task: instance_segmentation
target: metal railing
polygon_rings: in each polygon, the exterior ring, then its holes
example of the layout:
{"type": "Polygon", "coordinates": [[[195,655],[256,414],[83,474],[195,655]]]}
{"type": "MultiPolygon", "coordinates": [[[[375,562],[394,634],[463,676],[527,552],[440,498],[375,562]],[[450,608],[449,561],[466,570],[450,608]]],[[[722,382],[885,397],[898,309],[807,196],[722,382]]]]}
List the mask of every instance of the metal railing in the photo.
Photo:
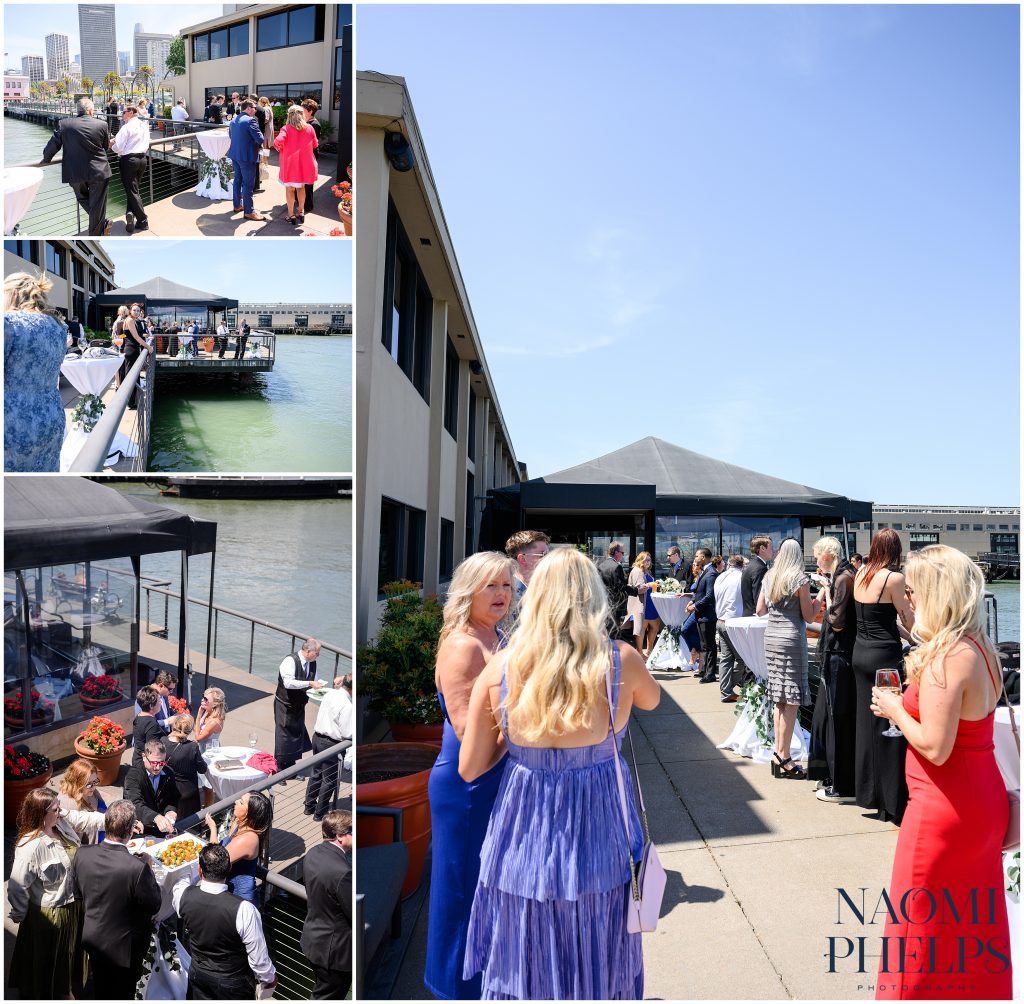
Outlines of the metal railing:
{"type": "Polygon", "coordinates": [[[214,332],[207,332],[196,337],[201,341],[206,338],[213,338],[215,344],[206,357],[192,357],[189,348],[193,336],[186,330],[173,335],[157,332],[156,338],[162,340],[166,354],[158,354],[158,361],[161,372],[194,371],[198,368],[213,372],[222,364],[233,368],[249,368],[257,370],[272,369],[276,359],[276,334],[269,331],[253,329],[248,338],[245,356],[236,360],[233,355],[237,347],[237,332],[233,331],[226,336],[225,355],[222,360],[213,354],[219,352],[216,342],[218,337],[214,332]],[[178,339],[178,354],[170,355],[170,338],[178,339]],[[180,354],[183,347],[186,351],[184,355],[180,354]]]}
{"type": "Polygon", "coordinates": [[[146,348],[141,353],[92,431],[82,449],[69,468],[69,473],[96,473],[105,470],[113,441],[133,394],[138,387],[137,404],[134,425],[128,434],[137,447],[136,457],[127,459],[133,472],[146,470],[151,428],[155,362],[154,354],[146,348]]]}

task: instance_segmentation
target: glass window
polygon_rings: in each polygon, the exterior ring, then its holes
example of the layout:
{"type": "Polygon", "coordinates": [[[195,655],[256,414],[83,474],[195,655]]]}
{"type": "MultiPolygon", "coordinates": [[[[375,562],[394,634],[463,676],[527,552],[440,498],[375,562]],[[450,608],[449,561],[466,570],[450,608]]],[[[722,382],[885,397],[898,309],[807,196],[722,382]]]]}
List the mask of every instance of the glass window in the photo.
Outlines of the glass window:
{"type": "Polygon", "coordinates": [[[903,530],[903,523],[895,523],[891,524],[893,529],[899,531],[903,530]]]}
{"type": "MultiPolygon", "coordinates": [[[[750,541],[754,535],[765,534],[771,537],[776,551],[783,539],[792,538],[803,544],[803,536],[799,519],[794,517],[722,517],[722,554],[727,557],[735,552],[750,558],[750,541]]],[[[658,561],[665,561],[664,549],[659,549],[658,561]]],[[[841,540],[841,531],[835,535],[841,540]]]]}
{"type": "Polygon", "coordinates": [[[452,345],[448,339],[446,349],[446,360],[444,394],[444,427],[453,439],[457,439],[458,429],[458,398],[460,363],[459,358],[452,345]]]}
{"type": "Polygon", "coordinates": [[[956,531],[957,527],[956,523],[946,523],[946,531],[956,531]]]}
{"type": "Polygon", "coordinates": [[[986,524],[986,528],[988,531],[992,531],[996,530],[996,525],[994,524],[986,524]]]}
{"type": "Polygon", "coordinates": [[[983,532],[983,525],[979,523],[977,524],[973,524],[973,532],[983,532]]]}
{"type": "Polygon", "coordinates": [[[230,55],[233,56],[248,54],[249,50],[249,26],[247,21],[243,23],[234,25],[229,28],[230,39],[229,43],[230,55]]]}
{"type": "Polygon", "coordinates": [[[288,45],[308,44],[316,40],[316,9],[312,6],[306,6],[290,11],[288,15],[288,45]]]}
{"type": "Polygon", "coordinates": [[[281,12],[258,18],[257,23],[257,50],[264,50],[283,47],[287,45],[288,20],[288,12],[281,12]]]}
{"type": "Polygon", "coordinates": [[[425,512],[419,510],[382,497],[381,510],[378,567],[378,592],[389,582],[405,579],[418,582],[422,579],[425,538],[425,512]]]}
{"type": "Polygon", "coordinates": [[[965,532],[970,530],[970,524],[966,524],[962,523],[959,526],[961,532],[965,532]]]}
{"type": "Polygon", "coordinates": [[[210,60],[210,39],[209,34],[204,34],[193,36],[193,62],[200,62],[210,60]]]}
{"type": "Polygon", "coordinates": [[[272,315],[268,314],[259,314],[257,318],[257,326],[261,328],[271,328],[273,323],[272,315]]]}
{"type": "Polygon", "coordinates": [[[52,242],[47,241],[45,244],[45,265],[48,272],[63,278],[66,278],[65,263],[65,251],[52,242]]]}
{"type": "Polygon", "coordinates": [[[74,284],[84,288],[85,284],[84,275],[84,264],[82,260],[72,257],[73,279],[74,284]]]}
{"type": "Polygon", "coordinates": [[[37,265],[39,264],[39,257],[38,246],[35,241],[27,240],[4,240],[4,249],[37,265]]]}
{"type": "Polygon", "coordinates": [[[296,327],[308,327],[308,315],[302,315],[296,314],[294,318],[294,323],[296,327]]]}
{"type": "Polygon", "coordinates": [[[227,28],[223,28],[210,33],[209,39],[210,59],[217,59],[226,58],[229,54],[228,44],[229,34],[227,28]]]}
{"type": "Polygon", "coordinates": [[[1018,535],[1014,533],[993,533],[990,538],[992,551],[1001,554],[1017,554],[1019,549],[1018,546],[1018,535]]]}
{"type": "Polygon", "coordinates": [[[340,4],[337,6],[336,29],[335,39],[341,39],[343,36],[343,28],[347,25],[352,25],[352,4],[340,4]]]}
{"type": "Polygon", "coordinates": [[[439,578],[443,581],[449,580],[453,574],[454,566],[454,522],[442,518],[440,522],[439,578]]]}
{"type": "Polygon", "coordinates": [[[342,80],[343,54],[343,50],[340,46],[335,49],[334,74],[333,107],[337,111],[340,107],[341,102],[342,80]]]}
{"type": "MultiPolygon", "coordinates": [[[[467,450],[469,459],[475,461],[476,453],[476,397],[475,392],[471,388],[469,392],[467,450]]],[[[472,551],[467,551],[468,555],[472,551]]]]}

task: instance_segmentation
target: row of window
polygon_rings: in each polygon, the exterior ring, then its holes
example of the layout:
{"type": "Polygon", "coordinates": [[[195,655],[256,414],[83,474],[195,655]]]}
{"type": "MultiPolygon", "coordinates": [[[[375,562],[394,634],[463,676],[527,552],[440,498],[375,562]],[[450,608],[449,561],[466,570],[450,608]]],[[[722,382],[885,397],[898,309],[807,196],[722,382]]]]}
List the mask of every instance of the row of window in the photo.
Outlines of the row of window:
{"type": "MultiPolygon", "coordinates": [[[[972,524],[960,523],[959,532],[976,532],[1018,530],[1020,525],[998,524],[986,524],[976,523],[972,524]]],[[[943,528],[938,524],[895,523],[879,522],[877,525],[878,529],[891,528],[897,531],[912,530],[939,530],[943,528]]],[[[954,532],[958,531],[958,524],[948,523],[944,526],[947,532],[954,532]]]]}
{"type": "Polygon", "coordinates": [[[249,26],[247,22],[228,26],[209,32],[192,36],[193,62],[197,63],[232,56],[249,54],[249,26]]]}
{"type": "MultiPolygon", "coordinates": [[[[293,8],[256,18],[256,51],[266,51],[324,41],[324,9],[323,5],[315,4],[293,8]]],[[[245,21],[192,36],[192,61],[196,63],[248,54],[250,50],[249,22],[245,21]]],[[[342,22],[340,9],[338,13],[337,38],[341,37],[342,22]]]]}
{"type": "MultiPolygon", "coordinates": [[[[32,240],[4,240],[4,249],[37,266],[43,267],[48,274],[61,278],[67,278],[67,250],[54,242],[46,241],[43,245],[43,261],[40,261],[39,243],[32,240]]],[[[73,284],[85,289],[86,283],[86,262],[75,256],[71,256],[73,284]]],[[[101,293],[113,288],[102,275],[89,268],[88,273],[88,290],[93,293],[101,293]]]]}
{"type": "MultiPolygon", "coordinates": [[[[306,83],[292,83],[288,84],[278,83],[258,85],[255,92],[259,97],[266,96],[272,103],[278,103],[283,106],[290,100],[298,103],[307,98],[312,98],[322,106],[323,88],[321,83],[310,82],[306,83]]],[[[234,93],[245,95],[249,92],[246,84],[234,84],[236,85],[207,87],[204,91],[204,106],[208,106],[213,96],[222,94],[229,97],[234,93]]]]}

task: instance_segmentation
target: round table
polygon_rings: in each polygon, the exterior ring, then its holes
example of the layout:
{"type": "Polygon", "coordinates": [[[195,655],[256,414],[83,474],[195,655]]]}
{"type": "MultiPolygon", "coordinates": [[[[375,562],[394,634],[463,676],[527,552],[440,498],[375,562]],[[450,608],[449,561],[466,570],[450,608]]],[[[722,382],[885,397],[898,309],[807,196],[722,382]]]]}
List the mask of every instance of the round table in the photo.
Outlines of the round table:
{"type": "MultiPolygon", "coordinates": [[[[61,365],[61,374],[82,394],[100,395],[108,388],[124,361],[124,355],[89,357],[67,357],[61,365]]],[[[89,434],[81,429],[71,429],[66,436],[61,450],[60,469],[66,471],[84,446],[89,434]]],[[[104,464],[109,466],[117,462],[119,455],[130,459],[138,455],[138,446],[127,434],[116,432],[104,464]]]]}
{"type": "Polygon", "coordinates": [[[197,131],[196,138],[206,159],[213,162],[213,170],[207,173],[207,165],[201,157],[200,170],[201,180],[195,192],[197,196],[217,200],[232,197],[232,192],[221,183],[221,174],[226,166],[219,162],[224,161],[230,147],[230,138],[227,130],[197,131]]]}
{"type": "Polygon", "coordinates": [[[4,235],[11,235],[28,210],[44,179],[43,169],[36,167],[15,167],[3,169],[4,221],[4,235]]]}
{"type": "Polygon", "coordinates": [[[674,594],[651,591],[650,595],[656,610],[664,625],[647,660],[647,669],[677,669],[688,670],[692,668],[689,658],[689,652],[680,643],[680,631],[689,615],[686,609],[687,604],[692,600],[693,593],[680,593],[674,594]]]}
{"type": "Polygon", "coordinates": [[[764,651],[764,637],[768,624],[768,617],[741,617],[737,618],[729,618],[721,622],[721,626],[726,630],[728,638],[734,649],[746,665],[762,683],[766,683],[768,678],[768,669],[764,651]]]}
{"type": "Polygon", "coordinates": [[[208,751],[203,754],[208,766],[206,777],[210,782],[216,801],[233,796],[260,780],[265,779],[267,775],[262,771],[247,766],[237,769],[222,771],[217,768],[217,761],[231,757],[241,760],[243,764],[257,751],[247,746],[222,746],[208,751]]]}

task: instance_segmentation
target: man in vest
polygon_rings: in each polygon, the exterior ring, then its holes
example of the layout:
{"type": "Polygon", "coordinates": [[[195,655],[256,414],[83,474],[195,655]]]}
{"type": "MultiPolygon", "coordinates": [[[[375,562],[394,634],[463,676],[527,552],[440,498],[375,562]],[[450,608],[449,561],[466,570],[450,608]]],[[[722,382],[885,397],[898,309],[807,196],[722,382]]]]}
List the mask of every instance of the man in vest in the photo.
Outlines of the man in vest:
{"type": "Polygon", "coordinates": [[[308,638],[299,651],[291,654],[282,661],[279,668],[279,677],[274,704],[275,736],[275,758],[280,771],[293,765],[307,751],[313,749],[305,724],[305,713],[309,689],[322,689],[327,685],[324,681],[316,679],[316,660],[320,651],[320,642],[314,638],[308,638]]]}
{"type": "Polygon", "coordinates": [[[173,888],[172,902],[184,925],[184,939],[191,957],[187,994],[188,999],[225,999],[254,1000],[258,981],[270,989],[276,985],[276,970],[269,957],[259,913],[252,904],[228,892],[226,881],[232,864],[227,849],[219,844],[208,844],[199,854],[200,883],[192,886],[190,875],[182,879],[173,888]]]}

